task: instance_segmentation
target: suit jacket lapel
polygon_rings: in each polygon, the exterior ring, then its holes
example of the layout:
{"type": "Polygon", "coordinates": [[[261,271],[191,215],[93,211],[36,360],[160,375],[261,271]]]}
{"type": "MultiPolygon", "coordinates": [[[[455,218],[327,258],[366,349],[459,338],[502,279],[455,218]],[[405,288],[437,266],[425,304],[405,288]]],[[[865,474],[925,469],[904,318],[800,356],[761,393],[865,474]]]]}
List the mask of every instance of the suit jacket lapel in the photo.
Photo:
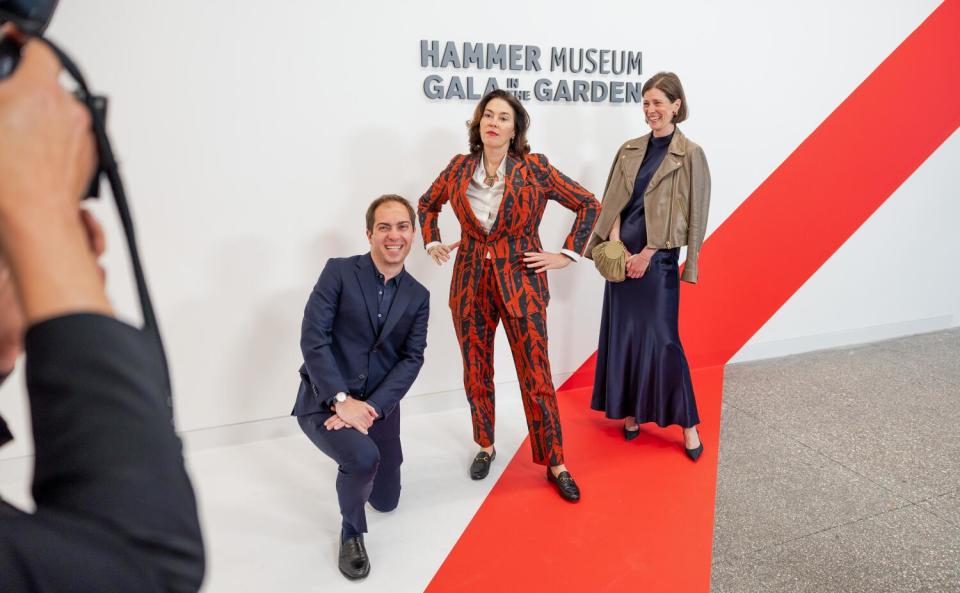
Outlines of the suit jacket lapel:
{"type": "Polygon", "coordinates": [[[459,173],[457,180],[457,185],[452,199],[456,210],[458,210],[462,213],[460,217],[461,224],[469,224],[473,226],[477,236],[483,236],[485,232],[481,224],[477,219],[469,200],[467,193],[467,189],[479,163],[479,157],[470,156],[472,157],[465,159],[459,173]]]}
{"type": "Polygon", "coordinates": [[[356,276],[368,313],[372,328],[373,334],[376,335],[378,330],[377,317],[378,301],[378,297],[372,260],[369,253],[359,259],[355,268],[356,276]]]}
{"type": "Polygon", "coordinates": [[[504,220],[507,213],[513,205],[517,190],[525,184],[524,174],[525,168],[523,161],[510,155],[506,155],[505,182],[504,193],[499,205],[497,217],[490,231],[490,236],[494,236],[500,228],[507,224],[504,220]]]}
{"type": "Polygon", "coordinates": [[[386,320],[377,340],[378,345],[388,336],[404,313],[411,299],[410,280],[405,272],[402,276],[398,285],[396,294],[392,303],[386,320]]]}

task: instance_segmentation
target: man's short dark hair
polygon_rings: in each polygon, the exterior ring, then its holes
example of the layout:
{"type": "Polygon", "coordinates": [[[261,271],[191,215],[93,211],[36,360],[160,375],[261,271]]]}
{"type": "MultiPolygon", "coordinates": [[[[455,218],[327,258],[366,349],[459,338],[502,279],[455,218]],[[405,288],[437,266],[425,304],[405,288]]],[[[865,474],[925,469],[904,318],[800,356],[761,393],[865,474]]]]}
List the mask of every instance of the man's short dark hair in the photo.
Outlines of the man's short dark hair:
{"type": "Polygon", "coordinates": [[[411,225],[415,228],[415,212],[409,201],[401,196],[394,194],[385,194],[375,199],[369,206],[366,213],[366,228],[368,233],[372,233],[375,220],[374,219],[377,208],[387,202],[396,202],[401,204],[407,209],[410,219],[411,225]]]}

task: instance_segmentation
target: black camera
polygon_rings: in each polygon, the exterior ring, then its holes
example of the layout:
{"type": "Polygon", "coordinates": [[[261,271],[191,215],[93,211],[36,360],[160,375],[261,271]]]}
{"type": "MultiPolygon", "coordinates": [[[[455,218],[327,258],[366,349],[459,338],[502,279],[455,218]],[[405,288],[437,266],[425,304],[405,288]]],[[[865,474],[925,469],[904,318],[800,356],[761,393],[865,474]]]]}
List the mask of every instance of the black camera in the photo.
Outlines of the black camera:
{"type": "Polygon", "coordinates": [[[13,22],[23,32],[30,35],[40,34],[45,30],[57,6],[58,0],[0,0],[0,24],[7,22],[13,22]]]}
{"type": "MultiPolygon", "coordinates": [[[[27,35],[41,35],[48,25],[58,4],[58,0],[0,0],[0,25],[11,22],[22,32],[27,35]]],[[[0,39],[0,80],[8,77],[16,67],[20,56],[20,45],[10,39],[0,39]]]]}

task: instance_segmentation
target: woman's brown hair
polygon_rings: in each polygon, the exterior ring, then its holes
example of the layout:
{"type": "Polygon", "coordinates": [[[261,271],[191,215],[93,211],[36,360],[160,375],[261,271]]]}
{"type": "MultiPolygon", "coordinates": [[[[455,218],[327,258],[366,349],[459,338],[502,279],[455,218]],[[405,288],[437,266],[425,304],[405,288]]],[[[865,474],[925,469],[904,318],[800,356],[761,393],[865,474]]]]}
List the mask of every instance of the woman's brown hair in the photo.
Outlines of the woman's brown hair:
{"type": "Polygon", "coordinates": [[[677,75],[671,72],[658,72],[645,82],[642,88],[642,95],[646,94],[648,90],[656,88],[663,92],[671,103],[679,99],[681,103],[676,115],[670,122],[676,124],[681,122],[687,119],[688,113],[687,101],[685,95],[682,85],[677,75]]]}
{"type": "Polygon", "coordinates": [[[514,138],[510,141],[509,154],[515,157],[523,157],[531,151],[525,135],[530,127],[530,117],[520,101],[512,94],[501,89],[495,89],[482,98],[475,109],[472,119],[466,122],[468,129],[468,137],[470,152],[475,155],[482,153],[483,145],[480,133],[480,124],[487,105],[492,99],[498,98],[508,102],[514,113],[514,138]]]}

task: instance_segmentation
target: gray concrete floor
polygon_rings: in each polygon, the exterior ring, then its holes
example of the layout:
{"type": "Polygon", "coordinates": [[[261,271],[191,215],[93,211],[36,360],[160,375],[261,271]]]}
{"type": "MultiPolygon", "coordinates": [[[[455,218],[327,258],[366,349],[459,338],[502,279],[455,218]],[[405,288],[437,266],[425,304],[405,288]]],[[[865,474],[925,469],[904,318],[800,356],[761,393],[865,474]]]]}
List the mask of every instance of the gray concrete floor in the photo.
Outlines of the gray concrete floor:
{"type": "Polygon", "coordinates": [[[722,414],[712,580],[712,590],[717,593],[785,592],[848,593],[960,593],[960,329],[883,342],[729,366],[726,373],[722,414]]]}

